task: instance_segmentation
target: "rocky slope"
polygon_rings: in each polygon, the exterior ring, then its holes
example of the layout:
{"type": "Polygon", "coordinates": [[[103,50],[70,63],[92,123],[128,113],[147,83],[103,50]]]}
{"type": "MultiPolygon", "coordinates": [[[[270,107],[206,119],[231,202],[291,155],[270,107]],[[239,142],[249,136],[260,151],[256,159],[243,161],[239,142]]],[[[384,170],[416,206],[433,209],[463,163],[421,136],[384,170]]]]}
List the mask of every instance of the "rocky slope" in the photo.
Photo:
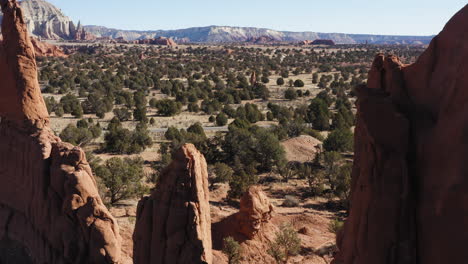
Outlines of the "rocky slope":
{"type": "Polygon", "coordinates": [[[35,38],[31,38],[31,42],[33,46],[35,51],[35,55],[39,57],[67,57],[67,56],[62,49],[52,44],[44,42],[42,42],[35,38]]]}
{"type": "Polygon", "coordinates": [[[162,36],[172,38],[177,41],[180,40],[195,42],[213,43],[222,42],[244,42],[250,39],[266,38],[281,41],[297,42],[305,40],[326,39],[330,39],[339,44],[354,44],[359,43],[380,44],[428,44],[431,40],[433,36],[395,36],[375,35],[355,34],[333,33],[299,32],[286,32],[267,29],[248,27],[237,27],[219,26],[197,27],[177,30],[137,31],[133,31],[114,29],[98,26],[84,26],[88,31],[97,36],[117,38],[122,37],[128,40],[151,38],[158,36],[162,36]]]}
{"type": "Polygon", "coordinates": [[[372,264],[376,263],[401,264],[419,264],[465,263],[468,258],[468,251],[463,247],[468,239],[467,226],[468,205],[464,203],[468,187],[467,175],[468,135],[468,4],[450,20],[440,34],[434,38],[429,47],[413,65],[403,65],[396,56],[377,55],[371,70],[367,86],[358,88],[358,119],[355,134],[355,159],[353,171],[351,208],[349,217],[341,234],[337,240],[340,252],[335,259],[334,264],[372,264]]]}
{"type": "Polygon", "coordinates": [[[204,156],[191,144],[186,144],[176,154],[172,163],[162,172],[156,188],[150,197],[143,198],[139,203],[137,213],[137,220],[134,235],[134,264],[162,264],[177,263],[212,264],[211,222],[209,198],[207,165],[204,156]]]}
{"type": "Polygon", "coordinates": [[[104,205],[98,193],[96,182],[82,150],[60,141],[49,128],[49,118],[46,107],[41,95],[37,78],[37,69],[34,50],[24,22],[21,9],[15,0],[0,0],[1,9],[4,15],[2,26],[3,41],[0,46],[0,89],[2,94],[0,101],[0,263],[117,263],[120,258],[120,245],[121,241],[117,224],[104,205]]]}
{"type": "Polygon", "coordinates": [[[33,37],[48,39],[72,39],[75,35],[76,28],[73,22],[66,16],[58,8],[44,0],[25,0],[20,2],[23,11],[23,15],[29,32],[33,37]]]}

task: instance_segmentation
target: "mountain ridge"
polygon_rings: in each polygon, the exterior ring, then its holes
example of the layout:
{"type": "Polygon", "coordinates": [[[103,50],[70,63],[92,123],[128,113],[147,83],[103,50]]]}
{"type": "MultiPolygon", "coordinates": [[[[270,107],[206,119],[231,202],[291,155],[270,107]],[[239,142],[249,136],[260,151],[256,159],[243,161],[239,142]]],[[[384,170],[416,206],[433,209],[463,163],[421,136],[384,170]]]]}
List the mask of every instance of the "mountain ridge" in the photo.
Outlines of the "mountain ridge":
{"type": "MultiPolygon", "coordinates": [[[[337,44],[362,44],[366,43],[373,44],[429,44],[434,36],[379,35],[367,34],[325,33],[308,31],[304,32],[282,31],[266,28],[248,27],[220,26],[214,25],[202,27],[192,27],[183,29],[165,30],[124,30],[95,25],[83,26],[86,31],[98,37],[123,38],[130,41],[160,37],[172,38],[180,43],[188,42],[201,43],[212,43],[247,42],[253,39],[262,38],[280,42],[298,42],[307,40],[326,39],[332,40],[337,44]]],[[[45,39],[58,39],[73,40],[76,34],[77,28],[71,19],[64,14],[61,9],[44,0],[23,0],[21,4],[28,29],[31,35],[45,39]]]]}
{"type": "Polygon", "coordinates": [[[96,25],[89,25],[84,28],[91,33],[98,36],[116,38],[122,37],[128,40],[132,40],[148,38],[153,38],[157,36],[169,37],[178,40],[188,40],[191,42],[207,42],[205,43],[216,42],[220,43],[227,42],[244,42],[251,38],[268,37],[272,38],[278,41],[297,41],[321,39],[330,39],[339,44],[355,44],[362,43],[377,44],[428,44],[434,36],[422,36],[390,35],[358,34],[336,33],[325,33],[308,31],[304,32],[284,31],[280,31],[266,28],[246,27],[220,26],[213,25],[202,27],[192,27],[183,29],[167,30],[123,30],[96,25]]]}

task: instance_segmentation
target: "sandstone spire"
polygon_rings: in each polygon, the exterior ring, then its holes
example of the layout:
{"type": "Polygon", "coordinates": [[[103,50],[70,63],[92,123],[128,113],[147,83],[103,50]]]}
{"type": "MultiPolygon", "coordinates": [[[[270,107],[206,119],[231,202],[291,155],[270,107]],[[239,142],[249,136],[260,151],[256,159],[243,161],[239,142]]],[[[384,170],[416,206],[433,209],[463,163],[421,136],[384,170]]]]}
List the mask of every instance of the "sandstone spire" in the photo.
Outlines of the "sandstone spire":
{"type": "Polygon", "coordinates": [[[198,264],[205,263],[212,264],[212,258],[211,223],[209,198],[207,164],[202,154],[191,144],[186,144],[176,154],[172,163],[164,170],[152,195],[141,200],[138,206],[137,219],[134,236],[134,264],[182,264],[189,263],[198,264]]]}
{"type": "Polygon", "coordinates": [[[10,252],[5,256],[0,253],[0,263],[11,263],[11,256],[29,263],[118,263],[120,256],[120,237],[117,223],[105,207],[98,193],[96,182],[82,150],[69,144],[63,143],[55,136],[48,126],[49,118],[38,84],[34,50],[27,32],[21,9],[15,0],[0,0],[1,9],[4,15],[2,26],[3,41],[0,47],[0,118],[0,245],[4,252],[10,252]]]}
{"type": "Polygon", "coordinates": [[[396,56],[377,55],[371,70],[367,86],[358,89],[358,119],[355,134],[355,158],[353,172],[351,206],[350,214],[343,231],[337,238],[340,251],[333,262],[337,264],[373,264],[377,263],[400,264],[417,264],[464,263],[468,258],[464,245],[468,238],[467,222],[468,205],[464,203],[468,187],[468,93],[468,6],[464,6],[447,24],[441,33],[435,37],[428,48],[413,65],[403,65],[396,56]]]}
{"type": "Polygon", "coordinates": [[[3,45],[0,49],[0,72],[2,72],[2,79],[0,85],[0,91],[2,95],[0,98],[0,117],[5,118],[15,123],[21,127],[35,126],[41,128],[47,125],[49,121],[48,113],[40,92],[37,76],[37,69],[34,51],[22,15],[22,11],[16,1],[8,0],[1,0],[1,8],[4,15],[2,25],[3,41],[3,45]]]}

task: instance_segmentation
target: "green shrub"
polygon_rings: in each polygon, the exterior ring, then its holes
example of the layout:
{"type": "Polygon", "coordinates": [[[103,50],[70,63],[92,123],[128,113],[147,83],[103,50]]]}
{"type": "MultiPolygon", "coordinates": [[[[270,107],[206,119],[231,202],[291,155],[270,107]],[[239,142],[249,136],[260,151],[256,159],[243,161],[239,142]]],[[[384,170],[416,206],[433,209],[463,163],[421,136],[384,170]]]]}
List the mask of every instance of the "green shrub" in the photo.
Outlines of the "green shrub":
{"type": "Polygon", "coordinates": [[[222,250],[224,254],[228,257],[228,264],[236,264],[240,263],[241,255],[240,253],[241,249],[239,243],[231,237],[227,237],[223,239],[223,248],[222,250]]]}
{"type": "Polygon", "coordinates": [[[344,222],[338,219],[333,219],[329,224],[328,228],[329,232],[336,234],[343,228],[344,224],[344,222]]]}
{"type": "Polygon", "coordinates": [[[144,176],[143,165],[143,160],[140,158],[130,159],[128,158],[122,159],[114,157],[106,161],[104,165],[98,166],[95,171],[97,177],[100,178],[107,189],[107,198],[108,196],[112,205],[122,200],[132,198],[138,198],[148,190],[142,185],[142,180],[144,176]]]}
{"type": "Polygon", "coordinates": [[[328,151],[339,151],[343,152],[348,151],[352,151],[354,142],[353,135],[350,129],[346,128],[342,128],[344,129],[337,129],[331,132],[325,140],[323,145],[325,150],[328,151]]]}
{"type": "Polygon", "coordinates": [[[305,84],[304,83],[302,80],[298,79],[299,80],[294,81],[294,86],[297,87],[304,87],[305,84]]]}
{"type": "Polygon", "coordinates": [[[216,118],[216,122],[217,126],[225,126],[227,124],[228,120],[227,116],[223,113],[219,113],[221,114],[218,114],[216,118]]]}
{"type": "Polygon", "coordinates": [[[287,264],[291,256],[295,256],[299,253],[301,246],[301,241],[297,233],[291,225],[284,225],[280,227],[280,231],[276,233],[276,237],[274,241],[269,244],[269,248],[266,252],[273,257],[278,264],[287,264]]]}

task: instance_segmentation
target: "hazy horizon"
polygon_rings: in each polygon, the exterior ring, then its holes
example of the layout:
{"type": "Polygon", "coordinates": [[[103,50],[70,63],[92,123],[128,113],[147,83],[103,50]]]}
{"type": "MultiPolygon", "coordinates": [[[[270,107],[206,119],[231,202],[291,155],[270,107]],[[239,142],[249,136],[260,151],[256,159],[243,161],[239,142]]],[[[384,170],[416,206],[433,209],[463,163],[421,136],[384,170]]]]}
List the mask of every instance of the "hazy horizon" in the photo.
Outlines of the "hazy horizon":
{"type": "Polygon", "coordinates": [[[59,8],[75,22],[81,21],[82,25],[93,25],[124,30],[152,31],[157,30],[175,30],[196,27],[219,26],[264,28],[281,31],[302,32],[308,31],[313,32],[359,34],[428,36],[435,35],[440,32],[447,21],[467,3],[461,0],[439,1],[434,0],[424,1],[412,1],[394,0],[391,4],[373,2],[368,0],[358,0],[353,3],[341,0],[333,0],[326,2],[317,2],[302,0],[291,0],[286,5],[281,1],[268,1],[264,0],[252,1],[241,0],[234,2],[222,3],[212,0],[206,0],[194,2],[183,0],[173,3],[141,0],[134,5],[122,0],[79,1],[57,0],[47,0],[59,8]]]}

